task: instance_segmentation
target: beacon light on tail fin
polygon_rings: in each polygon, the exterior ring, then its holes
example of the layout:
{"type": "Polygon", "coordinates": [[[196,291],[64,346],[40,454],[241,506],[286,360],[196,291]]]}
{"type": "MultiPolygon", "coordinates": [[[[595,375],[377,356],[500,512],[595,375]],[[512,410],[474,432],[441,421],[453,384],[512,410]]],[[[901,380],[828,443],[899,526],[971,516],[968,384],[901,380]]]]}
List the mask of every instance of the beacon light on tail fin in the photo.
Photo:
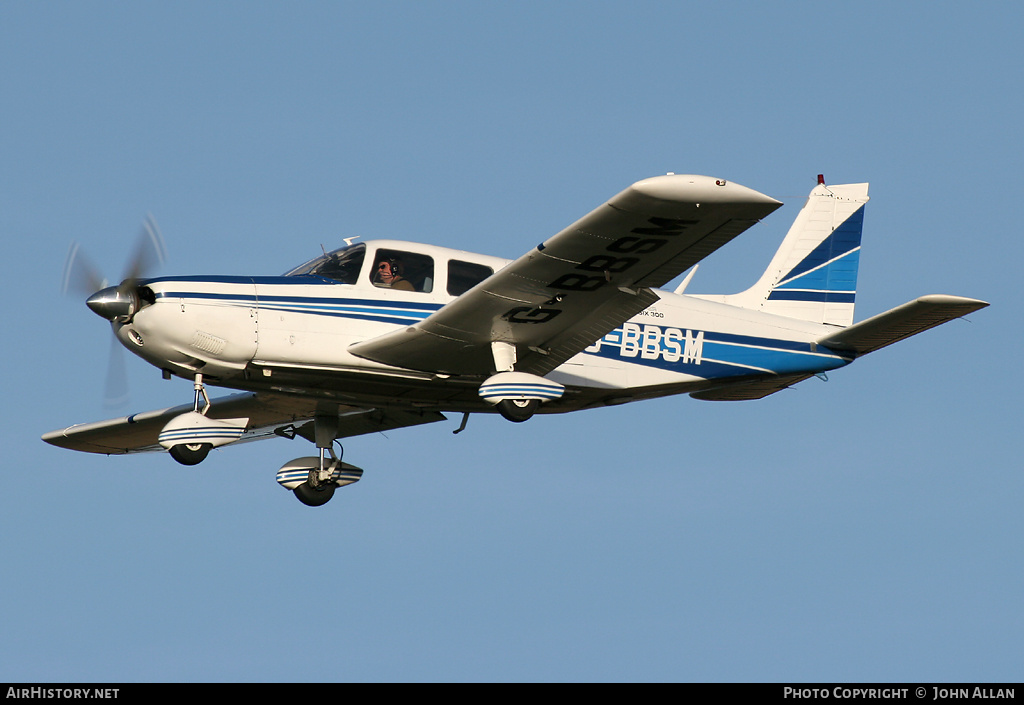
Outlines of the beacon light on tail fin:
{"type": "Polygon", "coordinates": [[[867,184],[828,186],[820,179],[761,279],[746,292],[729,296],[686,295],[693,271],[674,292],[656,290],[780,207],[779,201],[724,179],[671,173],[637,182],[514,261],[410,242],[386,240],[352,242],[279,276],[191,276],[128,280],[133,297],[114,297],[109,289],[92,296],[90,307],[109,322],[119,342],[163,373],[192,381],[192,404],[54,431],[42,437],[49,444],[87,452],[117,454],[165,450],[182,465],[204,463],[211,448],[268,438],[306,439],[319,451],[284,464],[276,478],[304,504],[319,507],[362,476],[362,470],[343,462],[339,439],[444,420],[444,411],[462,414],[461,433],[472,413],[499,413],[512,422],[526,422],[536,413],[562,413],[678,394],[714,401],[757,400],[854,361],[857,357],[986,306],[985,302],[953,296],[927,296],[852,325],[867,184]],[[206,383],[247,392],[209,401],[206,383]],[[382,269],[401,272],[402,287],[383,282],[382,269]]]}

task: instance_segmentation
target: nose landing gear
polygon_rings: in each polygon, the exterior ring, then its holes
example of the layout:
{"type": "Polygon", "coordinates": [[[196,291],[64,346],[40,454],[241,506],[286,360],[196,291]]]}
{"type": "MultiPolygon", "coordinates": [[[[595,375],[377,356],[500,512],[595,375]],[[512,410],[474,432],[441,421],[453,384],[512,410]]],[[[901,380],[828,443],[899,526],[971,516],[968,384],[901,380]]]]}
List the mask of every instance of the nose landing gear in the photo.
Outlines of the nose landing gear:
{"type": "Polygon", "coordinates": [[[193,411],[176,416],[163,427],[158,436],[158,443],[167,449],[172,458],[181,464],[191,466],[203,462],[211,449],[236,441],[244,434],[249,422],[249,418],[221,419],[212,419],[205,416],[212,407],[202,381],[202,375],[197,373],[194,384],[195,392],[193,411]]]}

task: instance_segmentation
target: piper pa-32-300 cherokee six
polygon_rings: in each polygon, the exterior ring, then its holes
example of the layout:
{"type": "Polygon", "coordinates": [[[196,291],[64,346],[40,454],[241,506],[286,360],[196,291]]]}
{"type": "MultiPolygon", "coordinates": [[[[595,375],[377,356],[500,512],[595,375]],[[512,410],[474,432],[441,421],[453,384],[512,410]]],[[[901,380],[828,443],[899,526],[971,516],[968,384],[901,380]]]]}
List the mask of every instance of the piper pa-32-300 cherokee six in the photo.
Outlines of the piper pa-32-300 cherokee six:
{"type": "Polygon", "coordinates": [[[110,323],[122,345],[171,376],[194,381],[192,404],[62,429],[42,436],[47,443],[79,451],[114,454],[164,450],[184,465],[199,464],[213,447],[276,436],[302,437],[315,444],[319,454],[290,460],[277,472],[277,481],[309,506],[325,504],[339,487],[359,480],[363,470],[343,462],[335,450],[338,439],[443,420],[442,412],[463,412],[461,431],[470,413],[496,411],[511,421],[523,422],[536,413],[560,413],[684,393],[701,400],[748,400],[762,398],[902,339],[987,306],[983,301],[948,295],[925,296],[854,325],[854,303],[867,184],[826,185],[821,177],[762,277],[744,293],[716,296],[683,294],[693,272],[672,292],[658,290],[782,205],[778,201],[738,184],[704,176],[668,174],[640,181],[514,261],[433,246],[390,240],[350,243],[279,276],[199,276],[142,278],[135,272],[117,286],[96,291],[86,303],[110,323]],[[243,391],[210,402],[206,383],[243,391]]]}

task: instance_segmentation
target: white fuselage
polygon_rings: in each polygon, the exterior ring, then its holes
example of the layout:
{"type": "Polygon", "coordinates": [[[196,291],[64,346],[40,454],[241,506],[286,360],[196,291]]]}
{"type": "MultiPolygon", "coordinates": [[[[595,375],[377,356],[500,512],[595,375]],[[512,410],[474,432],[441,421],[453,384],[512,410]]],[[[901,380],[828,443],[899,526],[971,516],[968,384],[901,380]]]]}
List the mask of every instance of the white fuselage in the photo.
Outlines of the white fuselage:
{"type": "MultiPolygon", "coordinates": [[[[350,354],[349,346],[421,321],[481,279],[509,261],[440,247],[380,239],[361,244],[360,262],[342,280],[307,274],[273,277],[190,277],[153,279],[144,283],[153,293],[155,302],[139,310],[128,324],[114,323],[115,332],[127,348],[156,366],[188,379],[199,373],[210,383],[234,388],[343,396],[358,404],[361,389],[371,387],[374,380],[406,381],[424,388],[411,404],[462,411],[479,401],[467,392],[482,382],[383,365],[350,354]],[[383,287],[376,273],[382,259],[389,259],[409,275],[409,289],[383,287]],[[445,395],[445,384],[463,392],[445,395]]],[[[846,365],[850,360],[813,345],[830,327],[683,295],[658,291],[659,301],[608,334],[549,374],[549,378],[582,395],[583,406],[600,397],[608,404],[618,392],[670,385],[680,392],[707,386],[707,380],[770,374],[814,373],[846,365]]],[[[622,400],[644,396],[625,394],[622,400]]]]}

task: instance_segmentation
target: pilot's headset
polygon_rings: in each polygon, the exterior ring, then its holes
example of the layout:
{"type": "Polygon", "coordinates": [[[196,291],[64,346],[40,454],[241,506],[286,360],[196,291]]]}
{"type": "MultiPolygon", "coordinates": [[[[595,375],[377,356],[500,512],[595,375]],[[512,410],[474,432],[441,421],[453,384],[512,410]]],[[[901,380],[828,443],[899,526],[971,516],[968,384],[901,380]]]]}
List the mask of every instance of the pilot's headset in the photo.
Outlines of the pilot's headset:
{"type": "Polygon", "coordinates": [[[381,261],[389,264],[392,275],[397,276],[404,276],[404,268],[401,261],[395,258],[388,258],[381,261]]]}

